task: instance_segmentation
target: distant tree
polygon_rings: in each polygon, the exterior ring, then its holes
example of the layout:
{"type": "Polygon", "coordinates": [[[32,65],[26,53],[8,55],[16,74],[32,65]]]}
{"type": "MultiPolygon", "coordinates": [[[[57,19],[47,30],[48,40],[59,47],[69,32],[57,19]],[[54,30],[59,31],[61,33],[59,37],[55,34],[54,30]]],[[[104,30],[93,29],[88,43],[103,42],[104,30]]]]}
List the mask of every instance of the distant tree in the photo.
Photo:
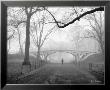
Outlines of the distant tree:
{"type": "Polygon", "coordinates": [[[69,17],[67,17],[62,21],[57,21],[57,20],[54,15],[55,14],[53,14],[47,9],[46,9],[50,14],[53,18],[53,19],[59,28],[64,28],[69,25],[74,23],[76,21],[80,21],[81,18],[85,19],[83,18],[85,18],[89,21],[90,25],[90,27],[92,28],[91,32],[89,29],[86,33],[86,37],[84,38],[90,38],[91,37],[98,41],[99,44],[101,49],[101,51],[104,55],[104,46],[105,48],[104,43],[104,22],[103,24],[104,18],[103,19],[104,15],[102,12],[103,10],[104,12],[104,7],[92,8],[91,9],[87,11],[88,10],[83,10],[83,8],[77,9],[74,7],[73,8],[73,14],[72,11],[69,17]],[[76,16],[77,17],[70,18],[70,16],[76,16]],[[97,19],[97,14],[99,15],[97,19]],[[87,33],[88,33],[88,37],[87,37],[87,33]],[[70,19],[69,21],[67,20],[70,19]]]}
{"type": "Polygon", "coordinates": [[[86,30],[85,32],[85,36],[81,37],[84,38],[91,38],[97,41],[99,44],[100,49],[102,54],[104,54],[105,42],[105,38],[104,25],[104,12],[99,12],[91,14],[86,17],[85,17],[89,23],[91,28],[90,30],[86,30]]]}
{"type": "MultiPolygon", "coordinates": [[[[10,27],[11,27],[11,32],[13,30],[13,34],[12,34],[8,37],[9,43],[10,43],[10,40],[9,39],[11,39],[11,38],[15,38],[16,34],[18,34],[18,41],[19,41],[20,51],[21,52],[21,56],[23,54],[23,50],[22,50],[22,44],[21,44],[21,34],[19,29],[19,27],[21,24],[26,22],[25,16],[22,15],[20,15],[23,12],[23,8],[20,8],[16,10],[14,8],[8,8],[8,32],[10,32],[10,27]]],[[[9,46],[10,47],[10,45],[9,46]]],[[[8,34],[9,34],[9,33],[8,34]]]]}
{"type": "MultiPolygon", "coordinates": [[[[33,40],[35,47],[36,45],[37,51],[37,61],[39,61],[41,59],[40,54],[41,47],[43,46],[45,41],[47,40],[49,36],[53,31],[55,29],[56,25],[50,22],[48,22],[48,19],[46,15],[45,11],[40,12],[42,13],[39,12],[39,16],[36,15],[37,20],[32,22],[31,25],[32,23],[31,28],[31,36],[33,40]]],[[[35,16],[34,17],[35,19],[35,16]]]]}
{"type": "Polygon", "coordinates": [[[11,39],[13,39],[14,38],[15,30],[14,30],[10,27],[8,30],[7,41],[8,45],[7,43],[7,47],[8,51],[7,49],[8,53],[11,47],[10,46],[11,39]]]}
{"type": "Polygon", "coordinates": [[[75,50],[78,50],[79,49],[79,45],[81,38],[80,39],[80,34],[83,30],[83,29],[79,24],[78,26],[77,24],[73,26],[69,32],[70,32],[68,36],[68,39],[70,36],[70,41],[72,41],[73,42],[75,46],[75,50]]]}
{"type": "Polygon", "coordinates": [[[25,7],[25,12],[27,17],[26,24],[26,36],[25,49],[25,56],[24,60],[23,65],[27,65],[30,64],[29,59],[29,55],[30,41],[30,22],[32,15],[36,13],[37,11],[41,11],[45,9],[41,7],[25,7]]]}

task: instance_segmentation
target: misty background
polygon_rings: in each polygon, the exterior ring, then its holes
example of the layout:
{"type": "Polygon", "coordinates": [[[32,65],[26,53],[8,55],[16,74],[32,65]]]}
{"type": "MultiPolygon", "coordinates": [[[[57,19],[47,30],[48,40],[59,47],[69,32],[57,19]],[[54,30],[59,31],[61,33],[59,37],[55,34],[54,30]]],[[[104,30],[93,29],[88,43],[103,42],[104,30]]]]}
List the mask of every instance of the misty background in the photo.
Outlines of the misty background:
{"type": "MultiPolygon", "coordinates": [[[[81,21],[76,21],[76,22],[66,27],[61,29],[62,28],[55,27],[52,32],[48,37],[46,41],[44,43],[41,49],[41,51],[50,50],[68,50],[83,51],[100,52],[100,50],[99,43],[93,38],[80,38],[86,35],[87,31],[91,31],[92,29],[88,20],[84,17],[79,20],[81,21]]],[[[53,13],[55,17],[58,21],[61,20],[64,22],[65,22],[70,21],[72,17],[71,16],[68,20],[67,18],[73,10],[72,7],[48,7],[48,11],[49,10],[53,13]],[[65,20],[66,17],[66,21],[65,20]]],[[[63,52],[57,52],[48,56],[48,60],[50,60],[52,62],[61,62],[62,57],[64,60],[64,62],[69,62],[75,59],[71,54],[63,52]]],[[[18,35],[16,31],[15,33],[14,36],[11,40],[7,42],[7,49],[9,54],[15,54],[20,52],[19,39],[18,35]],[[10,46],[9,44],[10,42],[10,46]]],[[[25,41],[26,35],[25,37],[26,32],[26,28],[25,24],[20,24],[18,28],[20,32],[21,38],[20,37],[20,41],[22,45],[22,48],[24,54],[25,46],[25,41]]],[[[31,36],[30,38],[30,55],[32,55],[32,52],[37,52],[37,49],[33,41],[31,36]]],[[[36,17],[36,14],[33,15],[30,22],[32,23],[33,22],[38,20],[38,16],[40,19],[43,12],[38,12],[36,17]]],[[[14,12],[15,13],[11,12],[11,15],[15,15],[17,14],[17,10],[21,9],[18,7],[12,8],[14,7],[9,7],[7,12],[11,11],[12,9],[14,12]]],[[[7,37],[13,33],[12,30],[13,29],[17,31],[16,28],[12,27],[13,26],[8,26],[7,29],[9,31],[7,35],[8,35],[7,37]]],[[[49,24],[45,26],[44,31],[44,35],[48,29],[52,27],[55,24],[49,24]]],[[[90,10],[91,8],[95,8],[93,7],[77,7],[77,11],[81,9],[79,8],[83,8],[84,11],[90,10]]],[[[104,29],[104,12],[101,12],[102,18],[103,23],[102,21],[101,23],[103,26],[104,29]]],[[[100,18],[100,14],[99,12],[95,12],[97,20],[101,19],[100,18]]],[[[48,17],[51,17],[47,14],[44,14],[48,17]]],[[[7,17],[9,21],[11,18],[11,17],[7,17]]],[[[19,18],[22,16],[18,15],[17,18],[19,18]]],[[[72,15],[75,17],[77,15],[72,15]]],[[[50,20],[51,20],[51,18],[47,19],[50,20]]],[[[93,22],[92,22],[93,24],[95,23],[93,22]]],[[[9,14],[10,16],[10,13],[9,14]]],[[[25,15],[24,16],[25,18],[25,15]]]]}

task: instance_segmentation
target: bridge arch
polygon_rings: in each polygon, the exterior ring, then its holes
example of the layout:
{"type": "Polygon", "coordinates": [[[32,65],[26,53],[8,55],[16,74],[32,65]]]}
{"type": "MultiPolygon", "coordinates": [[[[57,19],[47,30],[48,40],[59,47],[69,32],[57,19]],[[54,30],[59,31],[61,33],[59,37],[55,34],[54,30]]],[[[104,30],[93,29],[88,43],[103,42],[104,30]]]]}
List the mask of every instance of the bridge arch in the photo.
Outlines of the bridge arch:
{"type": "Polygon", "coordinates": [[[52,55],[53,54],[58,52],[67,53],[71,54],[74,58],[75,56],[75,62],[81,61],[88,57],[90,54],[97,53],[97,52],[84,51],[80,51],[68,50],[48,50],[44,51],[41,51],[41,55],[43,56],[44,60],[48,61],[47,60],[48,56],[52,55]]]}
{"type": "Polygon", "coordinates": [[[73,59],[71,60],[76,60],[77,58],[76,59],[76,54],[68,53],[70,52],[64,52],[56,51],[52,53],[51,53],[46,56],[46,60],[48,60],[48,57],[59,52],[59,53],[70,54],[71,55],[73,59]]]}

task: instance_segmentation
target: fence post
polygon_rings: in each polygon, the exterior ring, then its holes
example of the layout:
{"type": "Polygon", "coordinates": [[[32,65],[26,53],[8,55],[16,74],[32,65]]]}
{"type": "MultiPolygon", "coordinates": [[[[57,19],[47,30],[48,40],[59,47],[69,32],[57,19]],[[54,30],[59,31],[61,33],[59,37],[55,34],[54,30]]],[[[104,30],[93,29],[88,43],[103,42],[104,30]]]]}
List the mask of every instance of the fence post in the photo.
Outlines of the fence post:
{"type": "Polygon", "coordinates": [[[89,63],[89,70],[92,70],[92,63],[89,63]]]}

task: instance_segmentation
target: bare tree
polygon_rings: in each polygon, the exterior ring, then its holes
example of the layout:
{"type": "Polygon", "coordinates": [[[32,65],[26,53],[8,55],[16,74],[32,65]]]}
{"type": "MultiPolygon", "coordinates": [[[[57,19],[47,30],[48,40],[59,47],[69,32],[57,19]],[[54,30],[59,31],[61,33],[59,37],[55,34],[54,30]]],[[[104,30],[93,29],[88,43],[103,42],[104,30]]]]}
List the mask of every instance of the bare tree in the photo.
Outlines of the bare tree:
{"type": "Polygon", "coordinates": [[[75,9],[75,13],[77,13],[77,17],[70,21],[66,23],[66,24],[60,21],[57,21],[55,17],[49,10],[45,8],[46,9],[49,14],[50,12],[50,14],[59,28],[63,28],[69,25],[74,23],[74,22],[78,20],[78,21],[83,17],[89,14],[91,14],[98,11],[104,11],[104,7],[99,7],[94,9],[93,9],[85,12],[81,14],[78,16],[78,13],[75,9]]]}
{"type": "Polygon", "coordinates": [[[9,28],[8,31],[7,44],[8,42],[7,49],[8,49],[7,52],[9,52],[9,51],[11,47],[10,48],[11,39],[13,39],[15,34],[15,30],[14,30],[11,28],[9,28]],[[10,29],[11,29],[11,30],[10,31],[10,29]]]}
{"type": "Polygon", "coordinates": [[[46,22],[47,20],[45,15],[47,15],[43,13],[42,17],[40,20],[38,16],[38,20],[35,22],[33,22],[33,25],[31,31],[31,36],[33,40],[35,47],[36,45],[37,51],[37,61],[41,60],[40,54],[41,48],[44,44],[44,43],[48,38],[49,36],[55,28],[57,26],[53,24],[52,25],[51,24],[52,28],[49,28],[49,29],[45,27],[46,25],[52,23],[50,22],[46,23],[48,22],[46,22]]]}
{"type": "Polygon", "coordinates": [[[38,11],[42,11],[44,9],[41,7],[25,7],[25,12],[27,17],[26,24],[26,36],[25,49],[25,55],[23,65],[30,65],[29,56],[30,40],[30,20],[32,15],[38,11]]]}
{"type": "Polygon", "coordinates": [[[23,55],[23,50],[21,42],[21,33],[18,27],[17,29],[18,35],[19,39],[18,37],[19,41],[20,51],[21,55],[23,55]]]}
{"type": "MultiPolygon", "coordinates": [[[[8,32],[10,32],[10,28],[9,30],[10,25],[12,27],[14,28],[12,28],[13,32],[7,39],[9,40],[9,48],[10,46],[10,40],[12,37],[13,39],[15,35],[18,34],[18,38],[19,39],[18,42],[19,40],[20,51],[22,56],[23,52],[21,42],[21,34],[19,28],[20,24],[27,22],[26,21],[24,17],[20,17],[19,19],[19,13],[23,12],[23,8],[18,9],[18,14],[14,14],[15,12],[15,10],[11,8],[9,8],[8,11],[8,32]]],[[[22,15],[21,14],[21,16],[22,16],[22,15]]]]}
{"type": "Polygon", "coordinates": [[[99,13],[94,13],[90,15],[89,14],[86,18],[88,21],[90,25],[91,29],[92,30],[86,30],[86,35],[83,37],[81,38],[92,38],[98,42],[99,44],[100,49],[102,53],[103,54],[104,54],[105,42],[105,37],[104,33],[105,35],[104,30],[104,25],[103,20],[104,22],[104,13],[102,12],[97,12],[99,13]]]}

